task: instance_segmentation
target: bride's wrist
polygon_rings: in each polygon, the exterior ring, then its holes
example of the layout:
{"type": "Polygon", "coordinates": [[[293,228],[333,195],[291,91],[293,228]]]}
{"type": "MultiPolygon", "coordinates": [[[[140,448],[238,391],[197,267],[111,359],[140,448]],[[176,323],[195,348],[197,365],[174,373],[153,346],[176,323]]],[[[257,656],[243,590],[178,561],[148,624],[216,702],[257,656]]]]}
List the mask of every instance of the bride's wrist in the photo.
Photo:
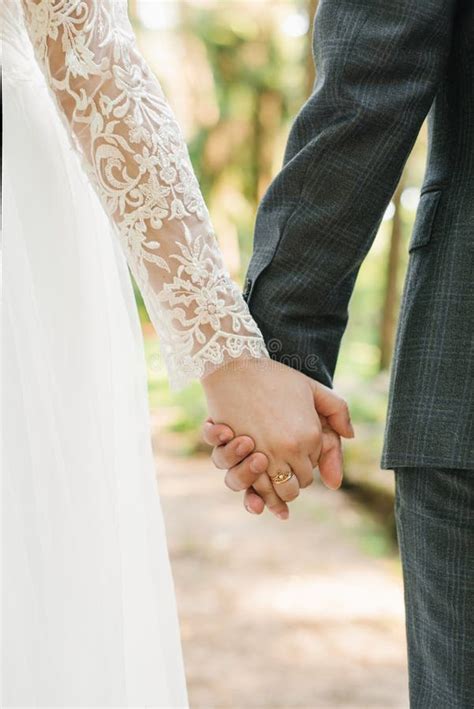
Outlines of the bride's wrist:
{"type": "Polygon", "coordinates": [[[261,371],[263,367],[272,367],[273,361],[268,358],[258,358],[250,356],[243,356],[241,357],[229,360],[222,364],[218,365],[207,371],[201,379],[201,383],[205,391],[209,390],[225,379],[231,378],[235,376],[241,376],[243,372],[247,372],[249,375],[257,371],[261,371]]]}

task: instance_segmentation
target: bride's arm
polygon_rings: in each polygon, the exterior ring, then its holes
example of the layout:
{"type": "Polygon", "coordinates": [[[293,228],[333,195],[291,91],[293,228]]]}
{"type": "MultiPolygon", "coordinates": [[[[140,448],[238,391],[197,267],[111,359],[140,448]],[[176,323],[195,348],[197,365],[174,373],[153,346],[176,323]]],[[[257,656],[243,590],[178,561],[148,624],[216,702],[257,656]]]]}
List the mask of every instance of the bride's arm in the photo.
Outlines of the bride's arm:
{"type": "MultiPolygon", "coordinates": [[[[146,302],[148,312],[158,332],[172,383],[177,386],[195,377],[202,378],[211,416],[230,425],[236,434],[250,432],[258,448],[268,453],[270,474],[292,468],[302,486],[309,483],[321,449],[321,428],[314,404],[316,384],[292,368],[259,359],[267,354],[264,342],[239,291],[226,272],[181,133],[157,81],[139,52],[123,0],[22,0],[26,25],[39,63],[65,122],[65,127],[121,239],[129,263],[146,302]],[[224,366],[237,361],[237,367],[224,366]]],[[[284,505],[264,475],[254,485],[277,515],[284,505]]],[[[299,486],[293,480],[284,494],[281,486],[279,496],[291,500],[299,486]]]]}
{"type": "Polygon", "coordinates": [[[66,127],[107,212],[115,225],[132,271],[143,295],[149,314],[158,333],[172,384],[178,387],[192,378],[201,378],[228,362],[241,358],[257,358],[267,355],[264,342],[238,289],[225,270],[206,207],[199,189],[182,135],[158,82],[138,50],[135,37],[126,13],[126,3],[119,0],[22,0],[26,25],[38,61],[66,123],[66,127]]]}

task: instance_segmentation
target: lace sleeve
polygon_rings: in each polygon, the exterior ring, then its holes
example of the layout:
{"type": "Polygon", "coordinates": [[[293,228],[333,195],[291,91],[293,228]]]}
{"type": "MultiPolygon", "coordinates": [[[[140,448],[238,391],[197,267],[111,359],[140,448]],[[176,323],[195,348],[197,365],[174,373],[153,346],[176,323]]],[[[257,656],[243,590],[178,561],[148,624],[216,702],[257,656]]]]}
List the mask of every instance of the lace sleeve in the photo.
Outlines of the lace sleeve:
{"type": "Polygon", "coordinates": [[[126,0],[21,0],[26,24],[36,57],[65,120],[65,125],[106,210],[116,228],[132,272],[142,293],[151,319],[159,335],[161,350],[167,365],[172,386],[180,387],[192,378],[201,378],[234,358],[267,356],[263,339],[239,291],[224,267],[206,207],[199,189],[182,135],[158,82],[138,50],[134,33],[128,19],[126,0]]]}

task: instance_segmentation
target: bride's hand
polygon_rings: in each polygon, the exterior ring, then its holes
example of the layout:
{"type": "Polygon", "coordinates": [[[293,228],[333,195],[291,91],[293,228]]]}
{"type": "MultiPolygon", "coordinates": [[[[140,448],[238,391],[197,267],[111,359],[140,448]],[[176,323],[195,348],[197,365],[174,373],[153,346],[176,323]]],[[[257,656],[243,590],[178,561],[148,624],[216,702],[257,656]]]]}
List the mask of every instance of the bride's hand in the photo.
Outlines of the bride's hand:
{"type": "Polygon", "coordinates": [[[203,381],[211,418],[216,423],[225,423],[231,428],[236,436],[246,434],[254,440],[256,450],[265,453],[268,459],[268,472],[270,479],[280,472],[294,471],[295,478],[267,490],[267,496],[277,496],[283,500],[292,500],[298,495],[300,487],[305,487],[313,481],[313,469],[317,464],[321,454],[322,438],[321,424],[315,406],[322,392],[331,392],[332,409],[328,410],[330,425],[336,425],[343,435],[352,436],[352,431],[345,403],[331,391],[292,368],[271,360],[246,360],[222,368],[207,376],[203,381]]]}

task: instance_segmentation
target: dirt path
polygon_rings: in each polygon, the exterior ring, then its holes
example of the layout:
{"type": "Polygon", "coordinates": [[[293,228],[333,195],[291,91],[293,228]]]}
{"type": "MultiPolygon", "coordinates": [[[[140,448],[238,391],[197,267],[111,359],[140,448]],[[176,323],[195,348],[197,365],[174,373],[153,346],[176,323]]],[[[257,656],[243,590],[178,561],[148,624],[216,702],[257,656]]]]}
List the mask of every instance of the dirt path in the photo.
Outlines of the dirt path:
{"type": "Polygon", "coordinates": [[[293,505],[291,522],[282,523],[267,515],[257,519],[245,513],[237,496],[225,489],[207,458],[183,459],[157,455],[158,475],[178,599],[191,707],[195,709],[357,709],[407,708],[402,592],[400,570],[396,557],[387,550],[383,533],[343,493],[331,493],[318,482],[293,505]]]}

